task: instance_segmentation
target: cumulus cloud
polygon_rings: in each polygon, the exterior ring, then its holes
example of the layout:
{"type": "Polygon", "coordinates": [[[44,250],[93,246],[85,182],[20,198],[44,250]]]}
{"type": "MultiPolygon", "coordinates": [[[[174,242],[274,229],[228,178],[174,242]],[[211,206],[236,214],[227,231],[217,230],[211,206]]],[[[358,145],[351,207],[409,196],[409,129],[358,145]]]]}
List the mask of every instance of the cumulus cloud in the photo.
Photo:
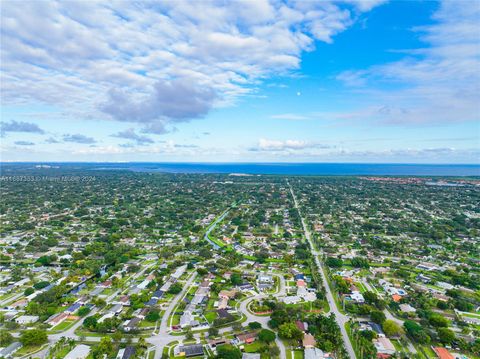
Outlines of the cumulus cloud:
{"type": "Polygon", "coordinates": [[[386,0],[344,0],[344,2],[349,3],[355,6],[356,9],[361,12],[369,11],[375,7],[385,3],[388,1],[386,0]]]}
{"type": "Polygon", "coordinates": [[[66,142],[70,142],[82,144],[92,144],[96,143],[96,140],[94,138],[90,137],[80,134],[66,134],[63,136],[63,140],[66,142]]]}
{"type": "MultiPolygon", "coordinates": [[[[215,97],[215,93],[212,89],[195,82],[195,80],[183,77],[169,81],[160,81],[155,84],[148,95],[136,100],[133,95],[124,91],[113,89],[109,91],[108,100],[100,106],[101,110],[109,114],[114,118],[120,121],[147,123],[155,122],[155,120],[161,120],[162,126],[160,132],[164,131],[163,123],[169,120],[176,121],[183,121],[200,117],[206,115],[212,106],[215,97]]],[[[160,131],[147,127],[147,132],[157,133],[160,131]]]]}
{"type": "Polygon", "coordinates": [[[204,117],[212,108],[229,105],[242,96],[254,92],[259,83],[272,75],[289,74],[299,69],[302,52],[314,50],[314,41],[332,42],[334,36],[348,28],[356,19],[356,12],[368,11],[381,1],[363,1],[359,3],[336,1],[281,2],[273,1],[236,1],[219,3],[214,1],[134,2],[70,1],[51,1],[47,4],[25,0],[20,8],[15,2],[3,2],[1,16],[1,60],[2,102],[8,105],[30,103],[54,104],[76,118],[111,118],[115,120],[142,123],[147,133],[164,133],[178,122],[204,117]]]}
{"type": "Polygon", "coordinates": [[[286,139],[288,140],[274,140],[262,138],[258,142],[257,146],[248,149],[251,151],[295,151],[309,149],[320,149],[329,148],[329,146],[317,143],[307,142],[309,141],[286,139]]]}
{"type": "Polygon", "coordinates": [[[478,19],[480,15],[480,3],[464,1],[459,2],[449,0],[441,2],[439,10],[433,15],[434,24],[413,29],[429,47],[421,49],[402,50],[406,55],[402,60],[365,69],[343,72],[336,77],[347,85],[367,92],[378,105],[356,111],[358,120],[369,120],[371,115],[377,120],[388,123],[397,124],[447,123],[465,121],[478,121],[480,117],[480,50],[478,32],[478,19]]]}
{"type": "Polygon", "coordinates": [[[14,143],[15,145],[24,146],[31,146],[35,145],[35,143],[28,141],[15,141],[14,143]]]}
{"type": "Polygon", "coordinates": [[[198,145],[188,144],[174,144],[174,147],[179,148],[196,148],[200,147],[198,145]]]}
{"type": "Polygon", "coordinates": [[[9,132],[18,132],[31,133],[44,134],[45,132],[37,125],[33,123],[17,121],[13,120],[14,121],[0,123],[0,132],[3,134],[9,132]]]}
{"type": "Polygon", "coordinates": [[[287,113],[283,114],[279,114],[270,116],[270,118],[275,119],[288,120],[292,120],[294,121],[299,120],[305,120],[310,119],[310,117],[303,115],[290,113],[287,113]]]}
{"type": "Polygon", "coordinates": [[[46,139],[45,142],[49,144],[54,144],[61,143],[61,141],[59,141],[56,139],[52,137],[50,137],[46,139]]]}
{"type": "MultiPolygon", "coordinates": [[[[106,154],[119,155],[133,154],[144,155],[160,154],[167,155],[198,154],[197,145],[177,144],[172,141],[163,141],[163,143],[159,143],[152,146],[137,146],[131,143],[121,144],[117,146],[112,145],[106,146],[92,146],[75,149],[73,154],[78,154],[85,155],[89,154],[96,155],[106,154]]],[[[206,153],[213,154],[211,153],[219,154],[218,150],[211,148],[204,148],[202,154],[206,153]]]]}
{"type": "Polygon", "coordinates": [[[128,130],[118,132],[118,133],[112,135],[112,137],[114,137],[132,140],[136,142],[139,145],[151,144],[155,142],[151,139],[151,138],[137,134],[133,128],[126,129],[128,130]]]}

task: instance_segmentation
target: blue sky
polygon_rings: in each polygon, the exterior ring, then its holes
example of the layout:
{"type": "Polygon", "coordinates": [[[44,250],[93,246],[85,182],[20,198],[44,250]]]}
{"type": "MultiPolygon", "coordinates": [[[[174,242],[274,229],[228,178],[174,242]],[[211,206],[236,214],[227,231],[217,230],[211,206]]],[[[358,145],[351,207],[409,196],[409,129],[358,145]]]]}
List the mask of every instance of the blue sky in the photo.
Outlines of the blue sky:
{"type": "Polygon", "coordinates": [[[12,0],[1,3],[1,161],[68,161],[349,162],[480,163],[480,3],[476,1],[365,1],[339,1],[145,2],[25,2],[19,8],[12,0]]]}

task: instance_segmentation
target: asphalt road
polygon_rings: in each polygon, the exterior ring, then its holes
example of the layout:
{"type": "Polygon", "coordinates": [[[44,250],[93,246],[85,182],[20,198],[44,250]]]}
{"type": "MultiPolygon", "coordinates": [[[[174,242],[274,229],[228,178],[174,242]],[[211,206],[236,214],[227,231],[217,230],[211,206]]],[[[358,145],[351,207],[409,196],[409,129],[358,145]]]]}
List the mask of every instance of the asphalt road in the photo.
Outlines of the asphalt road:
{"type": "MultiPolygon", "coordinates": [[[[237,308],[237,310],[245,315],[247,319],[243,324],[248,326],[248,323],[255,322],[261,323],[263,328],[268,328],[268,322],[270,318],[269,316],[258,316],[248,310],[248,306],[252,301],[256,300],[260,300],[268,297],[270,295],[262,294],[257,294],[242,301],[237,308]]],[[[277,293],[272,295],[277,298],[282,297],[286,295],[286,287],[285,280],[283,276],[275,273],[267,273],[279,278],[279,289],[277,293]]],[[[277,337],[275,341],[277,346],[280,351],[280,355],[279,355],[281,359],[286,359],[286,348],[283,342],[277,337]]]]}
{"type": "Polygon", "coordinates": [[[350,358],[356,359],[355,353],[349,337],[345,328],[345,324],[349,322],[349,318],[338,310],[330,287],[328,283],[326,275],[325,270],[319,257],[320,253],[316,251],[311,238],[310,233],[305,223],[304,219],[302,215],[295,195],[291,186],[287,181],[294,203],[295,207],[298,211],[300,216],[303,229],[307,240],[310,246],[311,252],[314,257],[317,266],[320,270],[321,278],[322,276],[323,285],[326,291],[326,297],[329,304],[330,309],[329,313],[334,313],[337,323],[340,329],[347,352],[350,358]]]}
{"type": "Polygon", "coordinates": [[[155,359],[160,359],[162,355],[164,347],[169,343],[176,340],[180,340],[184,339],[184,336],[176,336],[169,334],[170,328],[168,324],[169,318],[181,299],[183,298],[196,278],[197,273],[195,270],[190,276],[186,282],[184,286],[182,291],[171,301],[164,313],[162,317],[160,326],[158,329],[158,334],[146,339],[147,342],[155,346],[155,359]]]}

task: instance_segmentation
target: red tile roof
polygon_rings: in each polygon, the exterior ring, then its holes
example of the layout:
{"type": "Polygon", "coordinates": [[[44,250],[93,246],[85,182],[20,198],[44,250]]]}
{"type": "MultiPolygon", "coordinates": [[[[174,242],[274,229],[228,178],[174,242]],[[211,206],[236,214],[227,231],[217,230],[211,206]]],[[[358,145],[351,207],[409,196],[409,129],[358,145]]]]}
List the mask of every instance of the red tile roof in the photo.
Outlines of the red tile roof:
{"type": "Polygon", "coordinates": [[[433,349],[437,355],[439,359],[455,359],[454,356],[449,353],[447,349],[440,347],[434,347],[433,349]]]}

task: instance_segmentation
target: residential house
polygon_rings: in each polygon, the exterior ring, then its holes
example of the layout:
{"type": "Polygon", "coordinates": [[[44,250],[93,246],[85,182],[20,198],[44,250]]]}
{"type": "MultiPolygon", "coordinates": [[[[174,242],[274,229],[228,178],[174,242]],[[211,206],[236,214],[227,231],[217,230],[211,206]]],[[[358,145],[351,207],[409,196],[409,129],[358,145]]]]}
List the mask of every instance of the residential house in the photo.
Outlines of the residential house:
{"type": "Polygon", "coordinates": [[[365,300],[362,294],[358,291],[352,291],[350,295],[349,296],[353,302],[358,303],[356,304],[361,304],[365,303],[365,300]]]}
{"type": "Polygon", "coordinates": [[[441,347],[432,347],[433,350],[439,359],[455,359],[453,355],[445,348],[441,347]]]}
{"type": "Polygon", "coordinates": [[[384,354],[393,355],[396,351],[396,350],[392,342],[388,338],[384,337],[377,337],[379,338],[373,340],[373,343],[376,349],[377,349],[377,353],[384,354]]]}
{"type": "Polygon", "coordinates": [[[179,347],[177,347],[178,353],[175,355],[189,357],[202,356],[204,355],[203,346],[204,345],[198,344],[194,344],[190,345],[183,345],[179,347]]]}
{"type": "Polygon", "coordinates": [[[416,309],[410,305],[408,304],[400,304],[399,307],[402,312],[407,313],[415,313],[416,311],[416,309]]]}
{"type": "Polygon", "coordinates": [[[249,344],[254,342],[257,338],[257,333],[255,332],[247,332],[249,333],[240,334],[236,335],[236,339],[239,345],[240,344],[249,344]]]}
{"type": "Polygon", "coordinates": [[[12,357],[15,352],[19,350],[22,346],[23,345],[19,342],[15,342],[0,350],[0,358],[8,358],[12,357]]]}
{"type": "Polygon", "coordinates": [[[39,320],[39,316],[25,315],[23,315],[15,319],[15,322],[21,325],[30,324],[37,322],[39,320]]]}
{"type": "Polygon", "coordinates": [[[208,341],[210,348],[215,348],[219,345],[230,344],[231,341],[229,339],[225,338],[221,338],[217,339],[213,339],[208,341]]]}
{"type": "Polygon", "coordinates": [[[282,299],[282,301],[286,304],[296,304],[300,302],[301,300],[301,298],[300,297],[295,295],[296,296],[287,296],[282,299]]]}
{"type": "Polygon", "coordinates": [[[123,309],[123,306],[120,304],[114,304],[109,310],[109,312],[114,313],[116,315],[120,313],[123,309]]]}
{"type": "Polygon", "coordinates": [[[238,286],[238,289],[243,292],[247,291],[252,290],[254,289],[253,285],[247,282],[245,283],[244,283],[238,286]]]}
{"type": "Polygon", "coordinates": [[[317,348],[313,347],[309,348],[306,348],[304,351],[304,359],[322,359],[324,358],[324,354],[323,351],[317,348]]]}
{"type": "Polygon", "coordinates": [[[77,302],[73,304],[65,310],[65,312],[71,314],[78,310],[82,305],[79,303],[77,302]]]}
{"type": "Polygon", "coordinates": [[[87,358],[90,352],[90,346],[85,345],[83,344],[79,344],[64,357],[64,359],[83,359],[87,358]]]}
{"type": "Polygon", "coordinates": [[[117,354],[116,359],[128,359],[132,357],[135,353],[136,352],[136,348],[132,346],[127,346],[126,348],[120,349],[118,353],[117,354]]]}
{"type": "Polygon", "coordinates": [[[103,288],[103,289],[110,288],[112,286],[112,282],[111,280],[107,280],[103,282],[98,285],[98,287],[103,288]]]}
{"type": "Polygon", "coordinates": [[[243,353],[242,355],[242,359],[260,359],[261,357],[262,356],[258,353],[243,353]]]}
{"type": "Polygon", "coordinates": [[[306,333],[305,332],[303,338],[302,343],[304,348],[314,348],[316,344],[316,341],[313,335],[306,333]]]}
{"type": "Polygon", "coordinates": [[[136,329],[141,319],[137,317],[135,317],[130,320],[125,321],[123,327],[124,331],[129,332],[136,329]]]}
{"type": "Polygon", "coordinates": [[[68,313],[63,312],[55,315],[54,315],[47,320],[46,323],[51,325],[53,326],[57,325],[65,320],[69,315],[68,313]]]}

